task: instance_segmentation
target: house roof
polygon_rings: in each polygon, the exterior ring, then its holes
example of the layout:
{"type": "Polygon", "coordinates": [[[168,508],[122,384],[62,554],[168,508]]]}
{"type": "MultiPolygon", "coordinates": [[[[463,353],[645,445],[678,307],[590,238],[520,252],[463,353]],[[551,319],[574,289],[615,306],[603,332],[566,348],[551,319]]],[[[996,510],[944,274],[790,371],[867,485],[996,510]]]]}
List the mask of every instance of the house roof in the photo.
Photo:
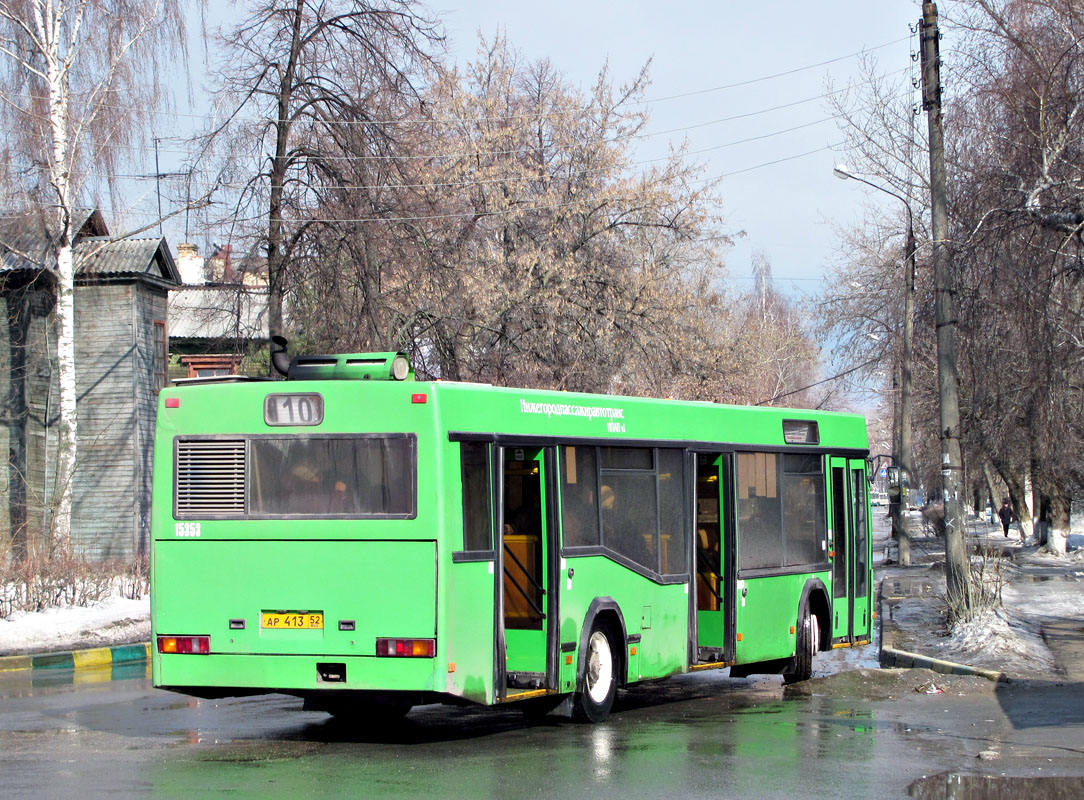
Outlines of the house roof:
{"type": "Polygon", "coordinates": [[[125,239],[112,241],[104,237],[89,237],[78,240],[74,249],[77,277],[102,276],[151,276],[176,284],[180,284],[180,275],[164,238],[125,239]]]}
{"type": "MultiPolygon", "coordinates": [[[[46,213],[0,217],[0,271],[21,270],[41,270],[55,262],[54,249],[58,226],[55,215],[46,213]]],[[[76,241],[83,236],[108,236],[108,229],[100,212],[95,209],[76,209],[73,214],[72,227],[76,232],[76,241]]]]}
{"type": "MultiPolygon", "coordinates": [[[[111,240],[100,211],[83,209],[73,219],[73,228],[78,232],[74,238],[73,254],[77,279],[109,278],[118,277],[149,278],[176,284],[180,282],[179,272],[164,237],[111,240]]],[[[0,272],[23,270],[40,271],[55,264],[56,227],[47,214],[0,218],[0,272]]]]}
{"type": "Polygon", "coordinates": [[[173,339],[181,338],[200,339],[266,339],[268,335],[267,314],[267,287],[256,288],[237,284],[208,284],[199,286],[186,286],[169,292],[169,336],[173,339]]]}

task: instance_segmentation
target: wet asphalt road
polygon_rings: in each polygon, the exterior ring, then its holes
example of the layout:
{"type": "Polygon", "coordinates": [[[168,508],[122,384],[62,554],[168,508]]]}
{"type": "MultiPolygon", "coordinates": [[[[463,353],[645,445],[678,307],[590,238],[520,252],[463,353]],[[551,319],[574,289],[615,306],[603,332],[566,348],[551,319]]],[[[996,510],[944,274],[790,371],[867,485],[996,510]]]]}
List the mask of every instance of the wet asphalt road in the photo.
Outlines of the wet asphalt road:
{"type": "Polygon", "coordinates": [[[0,796],[13,798],[126,796],[183,797],[208,793],[247,797],[847,797],[945,797],[946,773],[964,775],[966,786],[1013,786],[1011,794],[971,793],[952,796],[1083,796],[1084,780],[1048,781],[1045,776],[1084,776],[1084,685],[1031,684],[998,688],[979,678],[940,679],[946,693],[930,695],[913,691],[929,673],[860,671],[806,684],[805,695],[785,694],[778,678],[731,680],[723,672],[684,676],[622,694],[609,721],[597,726],[577,725],[553,715],[532,723],[512,709],[468,709],[434,706],[415,709],[402,723],[376,728],[344,725],[322,714],[302,711],[300,701],[282,695],[204,702],[152,689],[144,674],[126,675],[114,671],[56,674],[0,673],[0,796]],[[999,780],[1044,777],[1044,782],[981,784],[981,775],[999,780]]]}

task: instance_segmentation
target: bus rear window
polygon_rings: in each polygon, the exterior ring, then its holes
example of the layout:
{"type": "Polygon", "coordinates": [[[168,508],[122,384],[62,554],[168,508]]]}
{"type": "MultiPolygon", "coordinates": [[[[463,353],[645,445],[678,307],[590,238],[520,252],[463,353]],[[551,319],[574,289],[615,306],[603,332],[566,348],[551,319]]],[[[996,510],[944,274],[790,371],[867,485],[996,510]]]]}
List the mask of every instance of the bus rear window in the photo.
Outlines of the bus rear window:
{"type": "Polygon", "coordinates": [[[256,436],[231,439],[216,437],[177,438],[175,445],[174,515],[178,519],[319,517],[369,517],[412,518],[416,513],[416,437],[404,434],[336,436],[256,436]]]}
{"type": "Polygon", "coordinates": [[[250,440],[250,483],[248,495],[248,514],[252,516],[403,516],[413,513],[414,484],[413,438],[374,437],[324,438],[291,437],[287,438],[254,438],[250,440]]]}

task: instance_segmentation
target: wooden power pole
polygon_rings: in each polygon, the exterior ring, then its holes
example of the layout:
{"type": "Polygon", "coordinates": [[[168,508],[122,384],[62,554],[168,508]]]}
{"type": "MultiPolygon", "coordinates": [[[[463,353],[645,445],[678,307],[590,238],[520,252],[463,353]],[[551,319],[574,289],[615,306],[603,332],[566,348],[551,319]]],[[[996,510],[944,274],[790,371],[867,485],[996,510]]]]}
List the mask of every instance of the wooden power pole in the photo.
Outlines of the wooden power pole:
{"type": "Polygon", "coordinates": [[[950,614],[954,619],[966,615],[971,606],[968,557],[964,537],[964,521],[961,491],[962,475],[962,453],[960,444],[958,382],[955,348],[956,319],[951,249],[948,238],[946,187],[943,139],[937,6],[932,2],[924,2],[920,26],[924,109],[927,113],[929,136],[933,253],[936,293],[935,305],[940,413],[940,431],[946,547],[946,583],[950,614]]]}

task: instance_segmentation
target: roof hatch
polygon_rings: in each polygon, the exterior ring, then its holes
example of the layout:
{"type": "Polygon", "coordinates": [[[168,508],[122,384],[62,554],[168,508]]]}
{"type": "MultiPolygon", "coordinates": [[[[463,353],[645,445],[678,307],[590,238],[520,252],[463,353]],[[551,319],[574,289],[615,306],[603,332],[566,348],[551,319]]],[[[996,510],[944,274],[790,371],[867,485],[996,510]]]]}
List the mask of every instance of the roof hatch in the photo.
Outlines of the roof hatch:
{"type": "Polygon", "coordinates": [[[387,380],[410,381],[414,380],[414,372],[408,358],[404,353],[395,352],[323,355],[298,355],[291,361],[288,370],[288,380],[387,380]]]}

